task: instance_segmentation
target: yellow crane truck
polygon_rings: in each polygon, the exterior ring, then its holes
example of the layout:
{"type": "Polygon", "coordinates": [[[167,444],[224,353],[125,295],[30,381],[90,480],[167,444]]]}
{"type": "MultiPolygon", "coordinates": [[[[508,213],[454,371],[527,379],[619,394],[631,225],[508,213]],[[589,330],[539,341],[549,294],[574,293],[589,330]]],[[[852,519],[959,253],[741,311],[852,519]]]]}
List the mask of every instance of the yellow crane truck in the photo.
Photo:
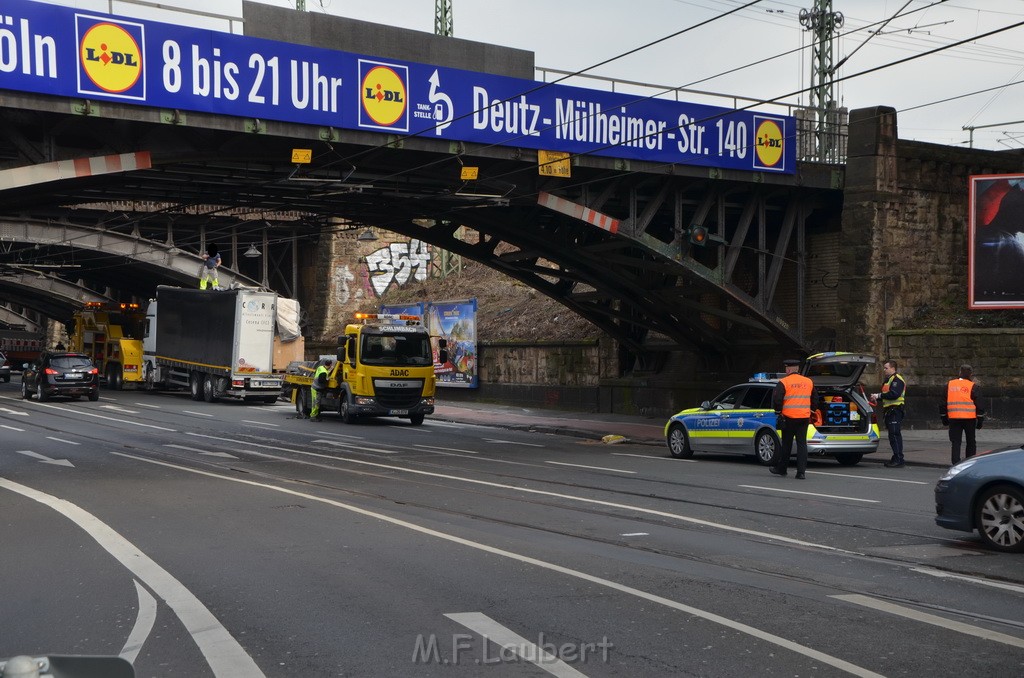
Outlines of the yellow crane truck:
{"type": "Polygon", "coordinates": [[[107,387],[118,390],[128,387],[137,388],[144,382],[142,335],[146,313],[136,303],[87,302],[82,309],[74,313],[74,330],[70,337],[70,350],[90,355],[107,387]]]}
{"type": "MultiPolygon", "coordinates": [[[[344,335],[339,339],[336,359],[324,359],[295,364],[284,377],[291,389],[291,398],[300,416],[309,416],[312,406],[312,391],[314,374],[317,368],[328,360],[332,362],[324,387],[320,388],[321,412],[336,411],[346,424],[356,423],[360,418],[393,416],[409,419],[413,425],[421,425],[426,415],[434,413],[435,386],[434,359],[430,337],[419,316],[412,315],[356,313],[356,322],[346,326],[344,335]]],[[[446,341],[439,340],[438,363],[447,362],[446,341]]]]}

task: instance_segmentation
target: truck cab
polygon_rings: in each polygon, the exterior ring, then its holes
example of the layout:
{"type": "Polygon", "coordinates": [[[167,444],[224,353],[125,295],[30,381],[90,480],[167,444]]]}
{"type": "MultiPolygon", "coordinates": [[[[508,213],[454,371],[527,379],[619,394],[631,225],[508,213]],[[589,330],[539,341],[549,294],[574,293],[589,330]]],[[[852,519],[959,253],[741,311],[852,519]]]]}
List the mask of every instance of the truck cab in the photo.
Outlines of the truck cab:
{"type": "MultiPolygon", "coordinates": [[[[421,425],[426,415],[433,414],[436,383],[434,372],[435,361],[430,335],[418,316],[411,315],[358,313],[355,323],[347,325],[343,336],[339,337],[337,356],[329,373],[326,388],[320,389],[321,411],[336,410],[345,423],[354,423],[365,417],[407,417],[413,425],[421,425]]],[[[321,361],[305,365],[297,374],[285,376],[293,386],[293,400],[300,415],[309,415],[312,401],[313,374],[321,361]]],[[[444,340],[440,340],[438,362],[446,362],[447,354],[444,340]]]]}

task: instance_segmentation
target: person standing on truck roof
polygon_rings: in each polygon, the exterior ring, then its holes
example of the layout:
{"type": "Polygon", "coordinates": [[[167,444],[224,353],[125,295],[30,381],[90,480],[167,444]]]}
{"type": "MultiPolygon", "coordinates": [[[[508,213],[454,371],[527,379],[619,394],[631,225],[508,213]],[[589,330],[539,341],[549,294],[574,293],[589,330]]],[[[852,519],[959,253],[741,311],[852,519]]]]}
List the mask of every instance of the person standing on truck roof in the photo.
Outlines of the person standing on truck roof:
{"type": "Polygon", "coordinates": [[[200,289],[204,290],[207,289],[208,283],[212,283],[212,289],[219,289],[219,284],[218,269],[222,261],[217,246],[211,243],[207,248],[207,252],[202,255],[203,262],[203,266],[200,279],[200,289]]]}
{"type": "Polygon", "coordinates": [[[327,390],[329,373],[332,366],[332,360],[323,360],[315,370],[311,387],[312,397],[312,406],[309,421],[320,421],[321,390],[327,390]]]}

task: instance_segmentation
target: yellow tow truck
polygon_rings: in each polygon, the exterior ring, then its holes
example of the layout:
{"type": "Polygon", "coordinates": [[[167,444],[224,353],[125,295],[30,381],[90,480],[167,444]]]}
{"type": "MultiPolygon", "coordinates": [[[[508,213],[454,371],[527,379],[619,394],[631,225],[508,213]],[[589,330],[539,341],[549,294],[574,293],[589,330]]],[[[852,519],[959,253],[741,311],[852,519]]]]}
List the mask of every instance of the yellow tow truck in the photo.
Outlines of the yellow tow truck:
{"type": "MultiPolygon", "coordinates": [[[[312,406],[312,388],[315,369],[330,359],[332,363],[324,388],[319,389],[321,394],[320,412],[336,411],[346,424],[356,423],[360,418],[393,416],[409,419],[413,425],[421,425],[427,414],[433,414],[435,393],[434,357],[430,337],[419,316],[412,315],[356,313],[356,323],[347,325],[343,336],[339,337],[337,357],[295,364],[284,377],[291,390],[291,400],[300,416],[309,416],[312,406]]],[[[442,339],[439,343],[438,363],[447,362],[446,342],[442,339]]]]}
{"type": "Polygon", "coordinates": [[[142,338],[146,312],[136,303],[87,302],[82,309],[74,313],[74,330],[70,338],[70,350],[91,355],[101,377],[109,388],[120,390],[126,387],[137,388],[144,383],[142,338]]]}

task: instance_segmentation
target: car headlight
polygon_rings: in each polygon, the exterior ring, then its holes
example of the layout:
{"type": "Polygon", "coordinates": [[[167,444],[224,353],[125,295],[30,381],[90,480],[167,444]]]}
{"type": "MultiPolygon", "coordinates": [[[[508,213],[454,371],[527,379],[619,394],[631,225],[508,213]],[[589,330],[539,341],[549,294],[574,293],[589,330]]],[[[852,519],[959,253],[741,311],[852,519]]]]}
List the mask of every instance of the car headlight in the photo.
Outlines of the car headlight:
{"type": "Polygon", "coordinates": [[[946,472],[940,479],[940,481],[950,480],[951,479],[974,465],[978,461],[975,459],[970,459],[959,463],[949,468],[946,472]]]}

